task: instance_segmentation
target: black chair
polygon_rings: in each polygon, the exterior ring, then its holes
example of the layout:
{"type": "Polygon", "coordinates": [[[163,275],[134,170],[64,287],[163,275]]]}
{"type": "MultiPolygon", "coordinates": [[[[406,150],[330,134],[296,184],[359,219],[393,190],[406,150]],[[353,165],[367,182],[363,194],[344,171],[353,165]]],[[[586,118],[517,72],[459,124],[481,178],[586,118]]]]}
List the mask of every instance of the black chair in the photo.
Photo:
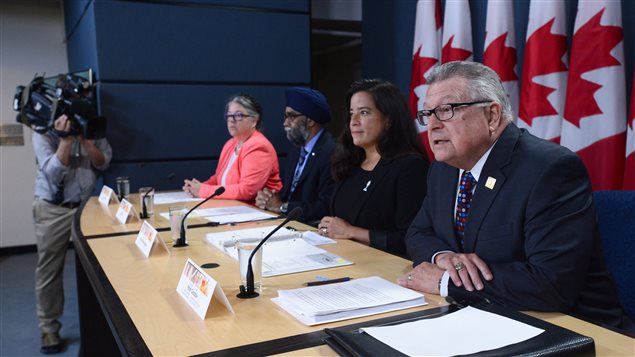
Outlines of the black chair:
{"type": "Polygon", "coordinates": [[[599,191],[593,193],[598,216],[598,222],[608,269],[616,282],[620,300],[628,316],[635,321],[635,191],[599,191]]]}

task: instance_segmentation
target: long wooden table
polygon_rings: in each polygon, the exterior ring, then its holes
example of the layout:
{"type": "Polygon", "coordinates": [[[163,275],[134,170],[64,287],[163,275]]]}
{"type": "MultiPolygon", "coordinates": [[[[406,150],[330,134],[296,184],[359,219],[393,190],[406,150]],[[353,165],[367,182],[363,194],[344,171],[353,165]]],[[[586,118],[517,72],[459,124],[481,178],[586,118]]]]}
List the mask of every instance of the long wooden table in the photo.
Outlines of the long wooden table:
{"type": "MultiPolygon", "coordinates": [[[[126,355],[266,355],[277,354],[302,355],[335,355],[334,351],[322,344],[323,329],[332,327],[371,325],[382,319],[397,319],[401,315],[417,311],[441,313],[449,309],[445,299],[435,295],[426,295],[427,306],[310,327],[302,325],[271,302],[279,289],[299,288],[303,282],[315,280],[317,275],[333,278],[348,276],[355,278],[376,275],[392,281],[409,270],[412,265],[409,261],[351,241],[340,241],[336,244],[321,247],[356,263],[350,266],[280,276],[263,279],[263,292],[259,298],[243,300],[236,298],[239,282],[238,263],[203,240],[205,234],[218,231],[278,224],[281,220],[254,222],[230,226],[207,227],[200,221],[198,228],[188,229],[189,246],[185,248],[170,248],[171,253],[144,258],[133,242],[141,222],[132,222],[125,225],[113,224],[114,214],[98,204],[95,198],[91,198],[78,213],[74,228],[82,336],[82,352],[87,355],[111,353],[126,355]],[[206,270],[222,287],[236,314],[231,314],[218,302],[214,300],[206,319],[202,320],[191,310],[177,293],[176,288],[183,267],[188,257],[200,265],[213,262],[219,264],[218,268],[206,270]]],[[[529,313],[534,316],[594,338],[598,355],[617,355],[632,356],[635,351],[635,340],[628,337],[562,314],[529,313]]],[[[170,241],[168,221],[156,216],[167,208],[155,207],[154,226],[164,230],[159,233],[165,240],[170,241]]],[[[214,200],[205,206],[236,205],[236,201],[214,200]]],[[[310,228],[294,221],[291,226],[298,229],[310,228]]]]}

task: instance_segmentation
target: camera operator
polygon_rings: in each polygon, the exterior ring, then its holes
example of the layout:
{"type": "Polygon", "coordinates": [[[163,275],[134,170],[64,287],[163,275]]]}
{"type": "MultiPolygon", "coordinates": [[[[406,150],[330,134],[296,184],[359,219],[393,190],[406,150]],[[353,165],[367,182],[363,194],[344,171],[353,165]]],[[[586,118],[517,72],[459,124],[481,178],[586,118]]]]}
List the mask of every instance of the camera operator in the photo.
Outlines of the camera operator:
{"type": "Polygon", "coordinates": [[[63,313],[64,296],[62,280],[65,256],[71,232],[72,219],[81,202],[89,197],[93,191],[98,171],[104,171],[108,166],[112,156],[111,148],[106,139],[91,140],[85,139],[80,135],[75,136],[69,135],[72,129],[71,120],[65,115],[61,115],[54,122],[54,129],[42,134],[33,132],[32,139],[38,166],[35,187],[35,196],[33,211],[38,259],[35,274],[35,284],[37,312],[41,334],[41,352],[47,354],[62,352],[63,345],[59,333],[61,325],[58,320],[63,313]]]}

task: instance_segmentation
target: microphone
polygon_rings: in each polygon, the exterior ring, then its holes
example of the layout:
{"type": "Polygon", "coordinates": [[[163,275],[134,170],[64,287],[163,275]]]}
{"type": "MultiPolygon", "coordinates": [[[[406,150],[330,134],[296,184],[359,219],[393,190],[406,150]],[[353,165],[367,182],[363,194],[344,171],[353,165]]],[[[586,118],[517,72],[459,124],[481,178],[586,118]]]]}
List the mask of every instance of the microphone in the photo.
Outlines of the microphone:
{"type": "Polygon", "coordinates": [[[249,258],[248,263],[246,275],[246,288],[244,285],[240,285],[240,292],[236,297],[245,299],[248,298],[253,298],[259,296],[259,293],[255,292],[254,276],[252,264],[252,259],[254,255],[269,238],[278,230],[288,223],[289,221],[298,219],[302,215],[303,211],[301,207],[296,207],[288,214],[286,219],[266,236],[260,242],[252,252],[249,258]]]}
{"type": "MultiPolygon", "coordinates": [[[[155,191],[155,189],[153,185],[144,195],[141,200],[141,203],[142,211],[140,214],[140,218],[145,219],[149,218],[149,216],[147,212],[146,199],[149,193],[155,191]]],[[[166,181],[170,181],[176,177],[175,173],[171,173],[167,175],[166,180],[166,181]]]]}
{"type": "Polygon", "coordinates": [[[176,241],[173,247],[184,247],[189,245],[186,242],[185,223],[187,216],[193,211],[204,203],[217,196],[225,192],[225,188],[223,186],[219,186],[213,194],[196,205],[186,213],[181,222],[180,233],[180,237],[176,241]]]}

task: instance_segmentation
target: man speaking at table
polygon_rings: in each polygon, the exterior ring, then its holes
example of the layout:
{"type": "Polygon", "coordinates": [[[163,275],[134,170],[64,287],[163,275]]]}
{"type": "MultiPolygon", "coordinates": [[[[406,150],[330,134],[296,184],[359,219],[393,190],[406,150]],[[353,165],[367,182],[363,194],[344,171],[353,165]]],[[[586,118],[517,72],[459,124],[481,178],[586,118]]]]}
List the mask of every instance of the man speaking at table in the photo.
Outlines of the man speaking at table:
{"type": "Polygon", "coordinates": [[[456,297],[476,296],[520,310],[559,311],[602,325],[633,331],[635,326],[624,313],[617,298],[616,289],[608,274],[603,257],[589,177],[581,160],[568,149],[536,137],[512,123],[513,116],[507,96],[496,73],[484,65],[473,62],[450,62],[435,68],[426,80],[429,85],[423,110],[418,112],[417,119],[427,127],[429,141],[436,160],[431,166],[428,178],[428,193],[407,234],[406,243],[416,268],[398,280],[400,284],[420,291],[456,297]]]}
{"type": "Polygon", "coordinates": [[[279,193],[268,189],[259,191],[256,198],[256,204],[259,208],[268,210],[273,212],[286,214],[296,207],[300,207],[304,210],[300,220],[309,224],[316,223],[323,217],[328,214],[328,206],[335,186],[330,169],[330,160],[335,144],[332,136],[323,126],[331,120],[329,104],[322,93],[316,90],[298,87],[286,89],[286,105],[283,123],[288,140],[298,148],[290,153],[282,180],[284,187],[279,193]]]}

